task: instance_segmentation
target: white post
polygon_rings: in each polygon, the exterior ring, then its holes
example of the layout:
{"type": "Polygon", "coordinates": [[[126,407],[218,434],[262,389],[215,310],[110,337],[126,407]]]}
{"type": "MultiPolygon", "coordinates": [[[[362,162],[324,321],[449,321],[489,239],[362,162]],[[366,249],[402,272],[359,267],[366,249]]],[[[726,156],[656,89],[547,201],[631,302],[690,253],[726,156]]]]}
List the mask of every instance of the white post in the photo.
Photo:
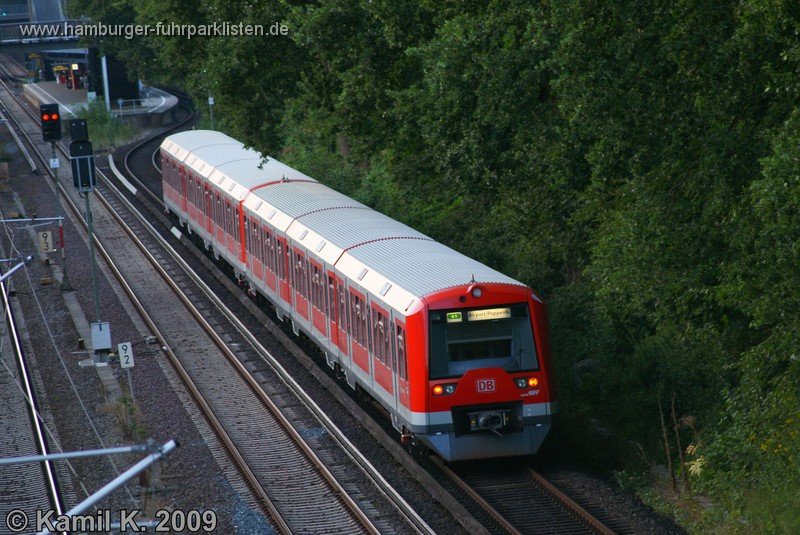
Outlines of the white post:
{"type": "Polygon", "coordinates": [[[108,73],[106,56],[105,55],[101,57],[102,72],[103,82],[104,98],[106,105],[107,111],[111,113],[108,73]]]}
{"type": "MultiPolygon", "coordinates": [[[[140,461],[82,502],[63,514],[66,516],[72,516],[80,514],[87,510],[133,478],[151,465],[170,453],[177,446],[173,439],[159,448],[158,452],[149,455],[140,461]]],[[[52,533],[46,529],[38,533],[38,535],[46,535],[52,533]]]]}

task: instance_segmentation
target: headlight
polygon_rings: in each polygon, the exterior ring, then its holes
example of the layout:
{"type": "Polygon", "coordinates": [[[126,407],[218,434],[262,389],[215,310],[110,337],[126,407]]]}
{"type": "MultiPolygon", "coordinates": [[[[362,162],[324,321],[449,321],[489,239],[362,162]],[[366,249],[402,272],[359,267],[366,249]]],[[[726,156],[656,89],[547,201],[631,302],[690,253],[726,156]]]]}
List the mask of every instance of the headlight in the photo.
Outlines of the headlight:
{"type": "Polygon", "coordinates": [[[436,396],[447,395],[451,395],[455,392],[457,385],[456,383],[448,383],[446,384],[438,384],[433,386],[432,391],[433,395],[436,396]]]}
{"type": "Polygon", "coordinates": [[[514,379],[516,386],[521,389],[538,387],[539,381],[537,377],[533,377],[527,378],[519,377],[514,379]]]}

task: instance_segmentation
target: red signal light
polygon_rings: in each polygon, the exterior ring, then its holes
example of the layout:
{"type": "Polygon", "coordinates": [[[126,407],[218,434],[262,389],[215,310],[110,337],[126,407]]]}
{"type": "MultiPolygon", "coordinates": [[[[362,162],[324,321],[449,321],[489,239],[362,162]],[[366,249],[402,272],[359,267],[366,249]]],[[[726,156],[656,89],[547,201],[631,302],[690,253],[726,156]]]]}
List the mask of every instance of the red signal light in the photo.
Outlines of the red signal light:
{"type": "Polygon", "coordinates": [[[61,120],[59,106],[58,104],[50,103],[46,104],[41,104],[39,108],[43,141],[57,141],[62,138],[61,127],[61,120]]]}

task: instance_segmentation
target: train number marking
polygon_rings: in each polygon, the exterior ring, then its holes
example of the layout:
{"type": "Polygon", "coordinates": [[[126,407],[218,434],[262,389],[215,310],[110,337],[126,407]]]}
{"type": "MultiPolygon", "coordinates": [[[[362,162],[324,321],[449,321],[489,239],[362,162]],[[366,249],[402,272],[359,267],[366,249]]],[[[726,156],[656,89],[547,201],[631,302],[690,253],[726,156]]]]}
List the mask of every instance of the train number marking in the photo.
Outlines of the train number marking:
{"type": "Polygon", "coordinates": [[[485,393],[494,392],[496,389],[496,384],[494,379],[478,379],[476,382],[476,389],[478,393],[485,393]]]}

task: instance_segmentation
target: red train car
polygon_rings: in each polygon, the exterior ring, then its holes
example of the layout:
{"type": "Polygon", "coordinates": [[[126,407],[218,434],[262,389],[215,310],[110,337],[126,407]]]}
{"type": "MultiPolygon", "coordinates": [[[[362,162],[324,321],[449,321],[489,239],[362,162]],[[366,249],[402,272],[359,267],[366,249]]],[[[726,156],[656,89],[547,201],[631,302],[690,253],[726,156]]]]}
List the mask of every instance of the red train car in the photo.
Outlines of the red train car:
{"type": "Polygon", "coordinates": [[[164,200],[168,208],[217,255],[229,263],[251,292],[263,295],[273,303],[279,316],[290,319],[295,333],[302,331],[319,345],[331,367],[341,371],[351,387],[365,390],[390,413],[393,425],[403,437],[418,440],[448,461],[535,454],[547,433],[557,407],[549,377],[549,348],[545,306],[530,288],[358,202],[273,159],[263,157],[220,132],[192,131],[168,136],[161,145],[164,200]]]}

